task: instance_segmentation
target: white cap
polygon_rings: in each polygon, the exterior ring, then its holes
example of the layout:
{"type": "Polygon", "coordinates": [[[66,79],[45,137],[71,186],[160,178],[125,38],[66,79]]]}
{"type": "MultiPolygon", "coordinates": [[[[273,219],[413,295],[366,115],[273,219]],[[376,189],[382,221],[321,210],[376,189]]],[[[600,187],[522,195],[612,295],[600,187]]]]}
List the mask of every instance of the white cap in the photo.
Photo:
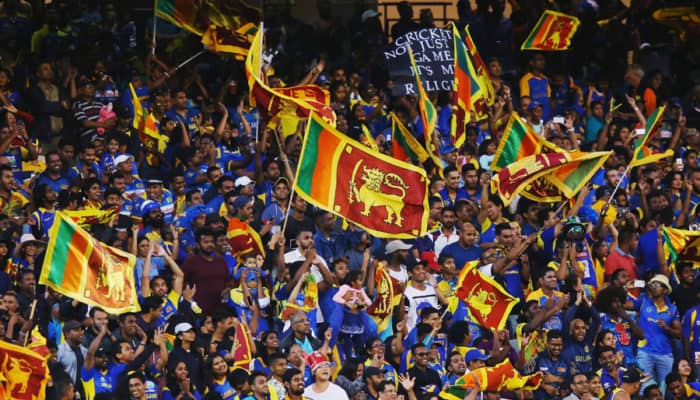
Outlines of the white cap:
{"type": "Polygon", "coordinates": [[[21,235],[20,240],[20,244],[24,244],[24,243],[33,241],[34,242],[38,242],[38,241],[32,233],[25,233],[21,235]]]}
{"type": "Polygon", "coordinates": [[[132,157],[132,156],[124,154],[117,156],[114,161],[114,163],[117,167],[120,163],[124,162],[131,161],[132,157]]]}
{"type": "Polygon", "coordinates": [[[364,22],[368,19],[371,18],[381,15],[380,13],[375,10],[367,9],[369,10],[365,10],[361,15],[361,21],[364,22]]]}
{"type": "Polygon", "coordinates": [[[386,245],[385,249],[387,254],[391,254],[397,251],[402,250],[408,250],[412,248],[412,245],[406,243],[400,240],[392,240],[386,245]]]}
{"type": "Polygon", "coordinates": [[[246,186],[255,182],[247,176],[241,176],[236,179],[234,185],[236,186],[234,187],[246,186]]]}
{"type": "Polygon", "coordinates": [[[190,323],[186,322],[181,322],[176,325],[174,329],[174,334],[177,335],[181,333],[189,331],[193,329],[193,327],[190,323]]]}

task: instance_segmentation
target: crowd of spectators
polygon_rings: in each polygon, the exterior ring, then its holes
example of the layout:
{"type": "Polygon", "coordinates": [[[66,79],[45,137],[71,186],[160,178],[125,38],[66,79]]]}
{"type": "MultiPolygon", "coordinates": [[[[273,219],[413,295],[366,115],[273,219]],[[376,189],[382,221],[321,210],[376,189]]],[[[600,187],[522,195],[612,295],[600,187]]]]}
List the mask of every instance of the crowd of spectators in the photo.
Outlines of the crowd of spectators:
{"type": "MultiPolygon", "coordinates": [[[[469,122],[465,144],[457,149],[446,140],[441,149],[443,176],[430,177],[429,234],[414,240],[380,239],[291,193],[305,123],[268,125],[250,105],[243,63],[232,57],[209,52],[179,69],[177,64],[201,49],[199,38],[158,20],[157,47],[152,52],[152,17],[126,2],[107,0],[1,1],[0,6],[0,241],[0,334],[4,340],[21,344],[34,326],[47,338],[51,351],[48,399],[335,399],[434,399],[468,371],[509,360],[523,375],[542,371],[545,380],[536,391],[469,392],[468,399],[700,399],[700,295],[696,259],[670,263],[664,250],[662,226],[700,231],[700,41],[696,23],[681,20],[671,27],[652,18],[653,11],[670,6],[694,6],[681,1],[583,0],[578,1],[500,0],[457,1],[457,27],[468,26],[494,84],[496,98],[485,120],[469,122]],[[109,223],[92,225],[89,232],[100,241],[136,255],[135,277],[141,311],[113,315],[38,284],[56,210],[120,209],[109,223]],[[567,151],[613,150],[611,157],[563,213],[555,213],[557,205],[521,198],[508,207],[490,190],[490,162],[513,111],[537,133],[567,151]],[[466,263],[477,260],[480,269],[520,300],[503,331],[484,329],[454,300],[458,274],[466,263]],[[546,54],[517,50],[545,8],[580,17],[581,23],[570,50],[546,54]],[[675,156],[625,172],[637,135],[650,113],[663,104],[667,110],[650,146],[658,151],[673,150],[675,156]],[[375,272],[381,263],[401,290],[389,329],[380,330],[366,309],[376,297],[375,272]],[[132,124],[133,110],[129,83],[156,119],[165,143],[144,146],[132,124]],[[245,253],[227,234],[230,219],[251,225],[261,237],[266,254],[245,253]],[[251,337],[252,362],[244,366],[233,356],[241,324],[251,337]]],[[[291,16],[291,6],[275,4],[264,9],[269,84],[273,87],[313,82],[329,90],[338,130],[359,141],[371,136],[381,151],[391,155],[391,110],[413,131],[420,123],[415,96],[393,97],[382,53],[388,44],[404,33],[437,25],[429,8],[415,13],[409,1],[397,5],[401,20],[384,27],[376,7],[358,0],[351,18],[336,18],[332,1],[318,0],[317,15],[304,22],[291,16]]],[[[450,138],[451,93],[434,93],[440,138],[450,138]]]]}

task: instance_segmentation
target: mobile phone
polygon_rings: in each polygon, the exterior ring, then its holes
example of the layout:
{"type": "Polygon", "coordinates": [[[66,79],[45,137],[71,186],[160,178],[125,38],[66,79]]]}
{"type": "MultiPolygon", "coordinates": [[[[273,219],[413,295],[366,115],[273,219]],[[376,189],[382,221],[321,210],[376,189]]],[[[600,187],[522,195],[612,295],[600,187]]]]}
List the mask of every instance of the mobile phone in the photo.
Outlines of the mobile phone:
{"type": "Polygon", "coordinates": [[[645,286],[645,281],[641,280],[634,280],[633,283],[633,287],[636,288],[644,288],[645,286]]]}
{"type": "Polygon", "coordinates": [[[675,160],[675,164],[681,166],[683,166],[683,162],[682,158],[676,158],[675,160]]]}
{"type": "Polygon", "coordinates": [[[672,137],[672,133],[670,130],[666,129],[662,129],[660,132],[660,138],[664,139],[668,139],[672,137]]]}
{"type": "Polygon", "coordinates": [[[273,235],[280,232],[281,231],[281,227],[278,225],[273,225],[271,228],[271,234],[273,234],[273,235]]]}
{"type": "Polygon", "coordinates": [[[564,117],[558,116],[557,116],[553,118],[553,122],[557,124],[564,124],[565,120],[564,117]]]}
{"type": "Polygon", "coordinates": [[[635,136],[640,136],[645,134],[645,129],[641,128],[637,128],[636,130],[635,128],[635,136]]]}

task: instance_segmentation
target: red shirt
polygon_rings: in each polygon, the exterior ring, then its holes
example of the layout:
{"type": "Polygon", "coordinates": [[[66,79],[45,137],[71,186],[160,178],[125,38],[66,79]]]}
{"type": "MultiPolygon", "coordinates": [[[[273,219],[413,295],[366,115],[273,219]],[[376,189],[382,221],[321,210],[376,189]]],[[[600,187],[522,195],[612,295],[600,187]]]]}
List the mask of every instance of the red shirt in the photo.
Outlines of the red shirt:
{"type": "Polygon", "coordinates": [[[191,285],[196,284],[196,291],[194,299],[203,312],[209,314],[222,307],[222,293],[225,287],[225,283],[229,278],[228,269],[224,257],[216,256],[210,262],[198,254],[190,254],[184,261],[182,267],[184,275],[184,283],[191,285]]]}
{"type": "Polygon", "coordinates": [[[637,280],[636,267],[636,263],[634,257],[628,254],[624,254],[622,250],[616,248],[607,256],[605,264],[605,276],[607,280],[616,270],[621,268],[628,272],[630,280],[637,280]]]}

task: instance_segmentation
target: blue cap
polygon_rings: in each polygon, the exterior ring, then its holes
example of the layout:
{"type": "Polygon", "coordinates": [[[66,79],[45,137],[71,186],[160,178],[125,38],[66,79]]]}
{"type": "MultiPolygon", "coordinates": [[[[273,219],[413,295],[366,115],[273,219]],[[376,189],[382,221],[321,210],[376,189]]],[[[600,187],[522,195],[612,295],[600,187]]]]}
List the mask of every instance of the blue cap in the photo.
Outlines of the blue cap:
{"type": "Polygon", "coordinates": [[[536,101],[532,101],[529,105],[527,110],[530,111],[537,107],[542,107],[542,104],[540,102],[536,101]]]}
{"type": "Polygon", "coordinates": [[[145,215],[155,210],[160,210],[160,206],[157,202],[150,200],[146,200],[141,206],[141,211],[142,215],[145,215]]]}
{"type": "Polygon", "coordinates": [[[455,146],[451,144],[446,144],[448,145],[443,145],[440,150],[441,155],[442,154],[446,154],[458,151],[458,150],[455,146]]]}
{"type": "Polygon", "coordinates": [[[235,210],[237,210],[243,207],[250,202],[251,198],[248,196],[243,195],[238,197],[233,201],[232,206],[235,210]]]}
{"type": "Polygon", "coordinates": [[[475,349],[471,349],[473,350],[468,351],[465,357],[466,362],[468,363],[473,361],[480,360],[484,361],[488,360],[488,356],[486,356],[481,350],[475,349]]]}

